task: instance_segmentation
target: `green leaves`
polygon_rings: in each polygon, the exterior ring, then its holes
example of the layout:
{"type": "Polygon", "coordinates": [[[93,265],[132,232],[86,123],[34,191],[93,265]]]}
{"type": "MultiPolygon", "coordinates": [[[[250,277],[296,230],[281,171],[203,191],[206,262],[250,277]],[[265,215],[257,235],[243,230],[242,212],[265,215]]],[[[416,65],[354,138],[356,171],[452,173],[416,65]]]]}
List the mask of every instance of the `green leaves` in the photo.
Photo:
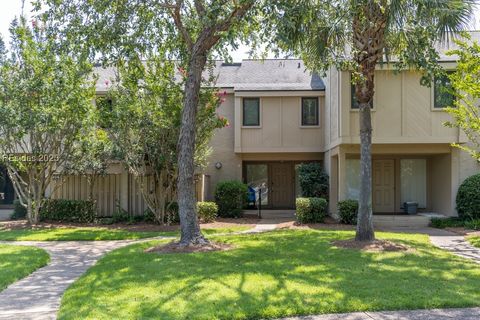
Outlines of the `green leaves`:
{"type": "Polygon", "coordinates": [[[91,65],[72,52],[62,50],[55,43],[55,30],[39,22],[35,22],[32,28],[28,26],[25,18],[21,17],[19,21],[11,24],[11,49],[8,56],[4,55],[0,65],[0,155],[5,156],[5,163],[21,203],[28,208],[30,222],[38,222],[38,210],[54,173],[61,171],[66,161],[71,158],[78,143],[92,128],[93,99],[95,95],[95,80],[91,75],[91,65]]]}
{"type": "Polygon", "coordinates": [[[453,87],[456,98],[454,105],[444,109],[452,116],[452,120],[445,123],[446,126],[457,128],[463,131],[470,143],[468,144],[454,144],[454,146],[459,148],[468,153],[473,157],[480,161],[480,108],[478,102],[480,95],[480,45],[476,42],[471,41],[468,36],[462,40],[457,40],[456,42],[458,49],[450,51],[449,54],[457,56],[458,60],[456,72],[450,74],[449,77],[453,87]]]}

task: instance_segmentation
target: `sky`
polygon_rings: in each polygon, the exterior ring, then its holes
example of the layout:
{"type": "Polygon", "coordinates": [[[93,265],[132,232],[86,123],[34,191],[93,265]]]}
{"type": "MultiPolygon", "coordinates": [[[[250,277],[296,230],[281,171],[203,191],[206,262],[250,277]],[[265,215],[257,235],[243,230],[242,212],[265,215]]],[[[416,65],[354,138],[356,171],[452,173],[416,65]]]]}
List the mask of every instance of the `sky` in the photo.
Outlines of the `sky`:
{"type": "MultiPolygon", "coordinates": [[[[9,42],[8,37],[9,39],[9,26],[14,17],[20,15],[21,12],[22,0],[0,0],[0,32],[7,43],[9,42]]],[[[236,50],[231,52],[232,60],[240,62],[239,61],[249,58],[248,53],[249,48],[245,46],[241,46],[236,50]]],[[[480,5],[478,5],[476,9],[475,16],[475,21],[472,22],[472,29],[480,30],[480,5]]],[[[29,13],[31,10],[30,0],[25,0],[25,13],[29,13]]],[[[273,58],[273,55],[269,54],[268,58],[273,58]]]]}

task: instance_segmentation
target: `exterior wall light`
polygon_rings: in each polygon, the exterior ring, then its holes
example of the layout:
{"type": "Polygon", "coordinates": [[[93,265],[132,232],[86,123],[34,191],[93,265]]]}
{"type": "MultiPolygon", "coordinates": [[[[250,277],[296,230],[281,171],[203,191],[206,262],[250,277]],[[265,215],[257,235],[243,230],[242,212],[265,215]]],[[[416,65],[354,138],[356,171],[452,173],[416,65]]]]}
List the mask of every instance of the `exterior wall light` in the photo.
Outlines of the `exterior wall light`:
{"type": "Polygon", "coordinates": [[[216,162],[215,165],[216,170],[217,169],[221,169],[222,167],[222,163],[220,162],[216,162]]]}

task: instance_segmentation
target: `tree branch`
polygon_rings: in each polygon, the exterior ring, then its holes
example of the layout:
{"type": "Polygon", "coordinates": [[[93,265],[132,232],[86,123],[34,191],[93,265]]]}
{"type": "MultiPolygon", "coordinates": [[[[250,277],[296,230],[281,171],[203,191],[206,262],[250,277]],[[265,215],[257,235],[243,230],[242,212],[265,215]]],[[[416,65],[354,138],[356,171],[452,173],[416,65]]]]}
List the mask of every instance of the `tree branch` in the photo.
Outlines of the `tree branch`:
{"type": "Polygon", "coordinates": [[[195,0],[194,2],[196,10],[200,17],[202,18],[204,17],[206,12],[203,1],[201,0],[195,0]]]}
{"type": "Polygon", "coordinates": [[[193,42],[188,31],[183,24],[180,11],[183,4],[183,0],[177,0],[172,12],[171,12],[175,25],[180,33],[181,33],[182,37],[186,43],[189,50],[191,51],[193,47],[193,42]]]}

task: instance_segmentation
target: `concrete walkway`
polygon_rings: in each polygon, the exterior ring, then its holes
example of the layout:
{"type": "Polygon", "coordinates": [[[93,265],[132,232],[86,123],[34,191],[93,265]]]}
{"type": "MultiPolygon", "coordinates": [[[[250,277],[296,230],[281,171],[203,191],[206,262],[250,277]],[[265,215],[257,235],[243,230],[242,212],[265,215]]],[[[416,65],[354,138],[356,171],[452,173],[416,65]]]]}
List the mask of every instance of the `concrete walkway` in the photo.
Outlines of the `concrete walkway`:
{"type": "Polygon", "coordinates": [[[46,250],[50,256],[50,263],[46,266],[37,270],[25,278],[11,285],[0,293],[0,319],[33,320],[55,319],[60,305],[61,298],[65,290],[103,255],[110,251],[135,242],[131,240],[123,240],[121,241],[63,241],[35,242],[25,241],[17,242],[5,241],[0,243],[16,245],[34,246],[46,250]]]}
{"type": "Polygon", "coordinates": [[[479,264],[480,264],[480,248],[475,247],[470,244],[463,236],[455,235],[449,235],[447,236],[430,236],[430,239],[433,244],[438,247],[449,251],[458,256],[470,259],[479,264]]]}
{"type": "Polygon", "coordinates": [[[282,320],[448,320],[476,320],[480,319],[480,308],[464,308],[460,309],[442,309],[420,310],[398,311],[370,312],[362,312],[338,314],[331,314],[311,316],[307,316],[279,319],[282,320]]]}

